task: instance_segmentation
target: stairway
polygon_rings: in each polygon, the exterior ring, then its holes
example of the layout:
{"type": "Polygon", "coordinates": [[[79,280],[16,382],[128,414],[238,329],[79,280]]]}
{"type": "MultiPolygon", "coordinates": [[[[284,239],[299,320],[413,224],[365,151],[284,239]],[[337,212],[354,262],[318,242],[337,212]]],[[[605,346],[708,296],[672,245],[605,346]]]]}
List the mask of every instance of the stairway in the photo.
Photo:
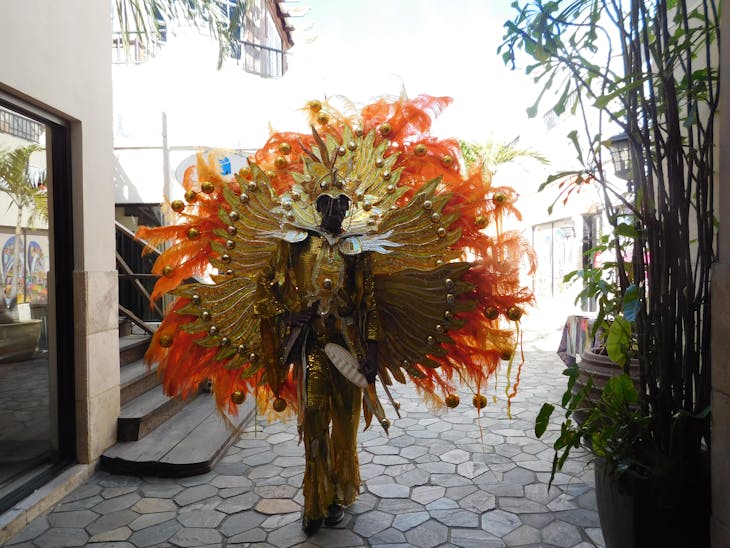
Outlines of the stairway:
{"type": "MultiPolygon", "coordinates": [[[[211,394],[202,387],[199,392],[185,399],[168,397],[164,394],[155,369],[149,369],[143,362],[143,356],[149,344],[150,335],[132,334],[125,322],[120,324],[120,391],[122,408],[118,420],[118,442],[101,456],[101,468],[111,473],[130,475],[168,477],[183,477],[206,473],[211,469],[237,437],[236,431],[229,427],[218,412],[211,394]]],[[[251,399],[239,406],[238,417],[228,417],[239,432],[253,415],[255,404],[251,399]]]]}

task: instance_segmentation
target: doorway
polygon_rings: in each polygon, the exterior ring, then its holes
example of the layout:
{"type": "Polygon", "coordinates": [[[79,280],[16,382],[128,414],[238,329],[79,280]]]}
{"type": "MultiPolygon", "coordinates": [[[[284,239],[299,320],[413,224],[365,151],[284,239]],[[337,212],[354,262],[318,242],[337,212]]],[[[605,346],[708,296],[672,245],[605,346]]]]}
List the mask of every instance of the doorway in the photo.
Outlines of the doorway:
{"type": "Polygon", "coordinates": [[[4,511],[57,474],[75,457],[72,282],[73,258],[69,128],[65,121],[0,91],[0,512],[4,511]]]}

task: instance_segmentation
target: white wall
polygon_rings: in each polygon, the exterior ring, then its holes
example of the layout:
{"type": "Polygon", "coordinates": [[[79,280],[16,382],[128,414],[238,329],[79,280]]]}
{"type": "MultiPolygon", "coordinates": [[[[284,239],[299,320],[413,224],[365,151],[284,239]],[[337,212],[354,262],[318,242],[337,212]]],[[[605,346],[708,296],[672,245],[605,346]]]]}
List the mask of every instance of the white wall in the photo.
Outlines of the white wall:
{"type": "Polygon", "coordinates": [[[112,120],[111,31],[110,2],[102,0],[2,0],[0,21],[0,90],[56,115],[69,123],[71,132],[71,157],[73,209],[66,213],[72,218],[74,238],[75,379],[76,393],[77,457],[80,462],[94,462],[103,450],[114,442],[119,405],[119,374],[117,320],[117,278],[115,266],[114,199],[112,180],[112,120]]]}

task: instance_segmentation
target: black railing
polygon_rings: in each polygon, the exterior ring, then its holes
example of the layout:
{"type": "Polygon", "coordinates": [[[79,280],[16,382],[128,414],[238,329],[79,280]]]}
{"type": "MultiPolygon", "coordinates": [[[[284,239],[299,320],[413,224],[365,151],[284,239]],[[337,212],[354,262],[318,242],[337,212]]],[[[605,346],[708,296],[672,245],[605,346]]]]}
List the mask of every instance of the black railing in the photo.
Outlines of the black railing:
{"type": "Polygon", "coordinates": [[[45,130],[45,126],[35,121],[20,115],[14,112],[4,108],[0,108],[0,133],[4,133],[29,141],[39,144],[41,135],[45,130]]]}
{"type": "Polygon", "coordinates": [[[150,307],[150,295],[157,277],[150,272],[159,252],[155,251],[143,256],[144,244],[135,238],[134,233],[120,223],[115,221],[116,233],[116,250],[117,268],[119,276],[119,307],[120,315],[127,318],[149,334],[155,330],[150,324],[160,322],[163,315],[162,311],[156,304],[150,307]]]}

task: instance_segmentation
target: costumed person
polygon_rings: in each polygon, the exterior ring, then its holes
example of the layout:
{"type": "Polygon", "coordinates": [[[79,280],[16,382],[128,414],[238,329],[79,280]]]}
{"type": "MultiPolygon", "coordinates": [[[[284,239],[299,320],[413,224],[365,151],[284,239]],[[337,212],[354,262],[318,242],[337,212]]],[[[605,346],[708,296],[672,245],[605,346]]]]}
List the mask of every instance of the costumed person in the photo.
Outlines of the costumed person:
{"type": "Polygon", "coordinates": [[[185,199],[169,203],[177,218],[173,226],[140,228],[137,236],[152,245],[167,241],[173,242],[157,260],[152,272],[160,276],[152,295],[153,300],[170,291],[176,299],[155,334],[145,358],[149,364],[157,364],[167,394],[186,396],[210,378],[218,408],[232,414],[246,397],[255,397],[262,413],[296,413],[305,456],[303,528],[309,533],[339,522],[360,489],[356,440],[361,408],[366,429],[374,418],[387,433],[390,423],[380,399],[390,400],[397,416],[399,405],[388,390],[394,381],[414,384],[425,400],[436,407],[459,405],[458,389],[472,390],[474,407],[485,408],[488,380],[505,361],[507,402],[516,394],[522,364],[518,355],[520,317],[533,295],[520,285],[520,265],[525,256],[534,271],[534,254],[519,232],[501,230],[503,213],[517,214],[513,189],[492,187],[490,173],[479,166],[469,172],[463,165],[458,141],[437,139],[429,133],[432,120],[452,100],[421,95],[415,98],[382,99],[359,110],[347,100],[307,103],[311,133],[275,133],[234,177],[222,176],[215,153],[203,157],[185,174],[185,199]],[[205,272],[212,266],[216,271],[210,283],[181,283],[205,272]]]}

